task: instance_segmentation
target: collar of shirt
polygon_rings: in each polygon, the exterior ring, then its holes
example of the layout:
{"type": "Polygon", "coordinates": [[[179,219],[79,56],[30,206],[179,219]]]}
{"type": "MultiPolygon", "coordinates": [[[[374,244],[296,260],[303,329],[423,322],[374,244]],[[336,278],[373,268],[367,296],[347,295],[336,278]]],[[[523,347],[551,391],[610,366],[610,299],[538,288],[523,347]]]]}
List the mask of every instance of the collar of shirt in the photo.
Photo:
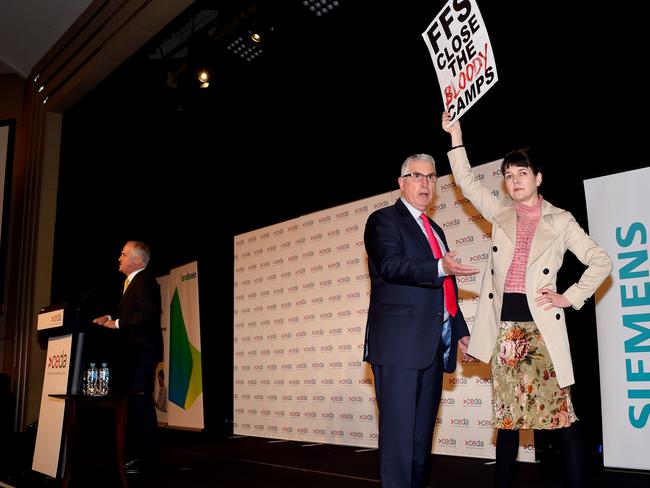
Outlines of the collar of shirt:
{"type": "MultiPolygon", "coordinates": [[[[422,211],[412,206],[403,196],[399,198],[409,211],[417,223],[424,235],[427,236],[422,219],[421,218],[422,211]]],[[[432,226],[432,230],[444,254],[447,250],[447,249],[442,240],[434,228],[432,226]]]]}
{"type": "Polygon", "coordinates": [[[131,283],[136,274],[145,269],[144,267],[134,271],[127,276],[127,278],[129,281],[129,283],[131,283]]]}

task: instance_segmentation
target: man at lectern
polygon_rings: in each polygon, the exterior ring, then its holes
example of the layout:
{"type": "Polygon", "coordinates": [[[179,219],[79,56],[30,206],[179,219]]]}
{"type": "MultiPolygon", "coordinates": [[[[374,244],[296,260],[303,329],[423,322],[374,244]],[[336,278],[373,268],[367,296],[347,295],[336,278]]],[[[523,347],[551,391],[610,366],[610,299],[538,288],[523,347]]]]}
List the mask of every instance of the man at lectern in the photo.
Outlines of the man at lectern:
{"type": "Polygon", "coordinates": [[[139,241],[129,241],[124,245],[119,258],[119,271],[126,276],[122,298],[117,306],[115,315],[104,315],[93,320],[94,323],[110,329],[116,329],[121,336],[124,347],[124,361],[123,368],[128,399],[127,455],[130,456],[129,467],[133,469],[149,470],[159,461],[159,447],[157,439],[157,423],[153,395],[156,367],[163,358],[163,343],[161,325],[161,298],[159,285],[154,276],[145,269],[151,256],[147,245],[139,241]]]}

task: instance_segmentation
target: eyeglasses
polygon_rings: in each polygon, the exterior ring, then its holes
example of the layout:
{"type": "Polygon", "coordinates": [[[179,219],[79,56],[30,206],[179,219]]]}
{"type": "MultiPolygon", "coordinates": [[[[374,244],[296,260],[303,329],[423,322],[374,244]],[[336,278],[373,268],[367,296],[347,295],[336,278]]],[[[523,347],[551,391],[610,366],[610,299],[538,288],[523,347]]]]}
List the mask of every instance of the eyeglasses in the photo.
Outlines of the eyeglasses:
{"type": "Polygon", "coordinates": [[[414,173],[410,173],[402,175],[402,177],[413,177],[417,182],[424,180],[425,178],[427,182],[433,182],[436,178],[436,174],[434,173],[426,174],[422,174],[418,172],[412,172],[414,173]]]}

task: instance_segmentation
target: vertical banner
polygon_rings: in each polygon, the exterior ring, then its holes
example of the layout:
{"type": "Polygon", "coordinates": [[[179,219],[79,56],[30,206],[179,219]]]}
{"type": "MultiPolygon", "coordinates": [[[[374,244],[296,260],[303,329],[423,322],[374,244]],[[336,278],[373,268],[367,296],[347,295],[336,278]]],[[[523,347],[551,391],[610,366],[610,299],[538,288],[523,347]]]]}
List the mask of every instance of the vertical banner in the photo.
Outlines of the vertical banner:
{"type": "Polygon", "coordinates": [[[193,262],[170,271],[170,280],[171,302],[170,308],[169,355],[169,398],[167,404],[168,426],[192,429],[204,429],[201,344],[200,337],[199,296],[197,262],[193,262]]]}
{"type": "Polygon", "coordinates": [[[596,304],[602,411],[604,466],[609,467],[650,470],[650,264],[648,260],[648,231],[650,227],[650,193],[647,186],[650,181],[650,167],[637,170],[591,179],[584,182],[591,235],[608,253],[614,263],[610,281],[606,281],[599,291],[596,304]]]}
{"type": "Polygon", "coordinates": [[[66,394],[71,362],[72,334],[49,339],[47,353],[37,433],[32,466],[32,470],[57,478],[65,408],[65,400],[52,398],[47,395],[54,394],[66,394]]]}
{"type": "MultiPolygon", "coordinates": [[[[238,434],[369,447],[377,447],[377,412],[372,371],[362,358],[370,288],[363,234],[367,218],[374,210],[394,204],[401,192],[393,191],[235,236],[234,275],[234,433],[238,434]]],[[[493,458],[495,433],[491,426],[492,406],[492,383],[489,365],[459,365],[456,374],[446,375],[432,452],[462,456],[493,458]]],[[[438,179],[438,197],[429,211],[445,231],[450,247],[458,252],[460,260],[481,268],[486,259],[491,240],[490,227],[462,195],[450,175],[438,179]]],[[[471,328],[478,298],[481,276],[459,278],[459,302],[471,328]]],[[[475,174],[498,196],[501,184],[500,160],[475,168],[475,174]]],[[[531,431],[524,431],[519,460],[535,460],[531,431]]]]}
{"type": "Polygon", "coordinates": [[[431,55],[437,75],[445,109],[450,112],[452,121],[460,117],[498,81],[496,66],[487,30],[475,0],[456,1],[449,0],[422,35],[431,55]]]}
{"type": "Polygon", "coordinates": [[[156,278],[160,286],[162,308],[161,325],[163,337],[163,361],[157,366],[154,388],[154,399],[156,410],[157,419],[159,424],[168,424],[167,412],[168,396],[168,381],[169,373],[168,368],[169,362],[170,340],[170,323],[171,291],[170,276],[166,275],[156,278]]]}

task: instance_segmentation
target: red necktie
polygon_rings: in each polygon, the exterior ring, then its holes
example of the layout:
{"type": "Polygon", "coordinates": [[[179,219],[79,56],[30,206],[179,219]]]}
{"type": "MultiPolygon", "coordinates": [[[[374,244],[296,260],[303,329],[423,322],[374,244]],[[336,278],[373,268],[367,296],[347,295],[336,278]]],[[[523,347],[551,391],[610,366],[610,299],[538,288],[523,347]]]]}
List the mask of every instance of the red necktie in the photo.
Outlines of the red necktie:
{"type": "MultiPolygon", "coordinates": [[[[455,317],[457,310],[457,303],[455,291],[452,281],[451,276],[445,276],[443,282],[443,286],[445,307],[448,313],[453,317],[455,317]]],[[[433,232],[427,217],[425,213],[422,213],[420,217],[422,218],[430,246],[436,259],[442,259],[442,252],[438,242],[433,232]]]]}

